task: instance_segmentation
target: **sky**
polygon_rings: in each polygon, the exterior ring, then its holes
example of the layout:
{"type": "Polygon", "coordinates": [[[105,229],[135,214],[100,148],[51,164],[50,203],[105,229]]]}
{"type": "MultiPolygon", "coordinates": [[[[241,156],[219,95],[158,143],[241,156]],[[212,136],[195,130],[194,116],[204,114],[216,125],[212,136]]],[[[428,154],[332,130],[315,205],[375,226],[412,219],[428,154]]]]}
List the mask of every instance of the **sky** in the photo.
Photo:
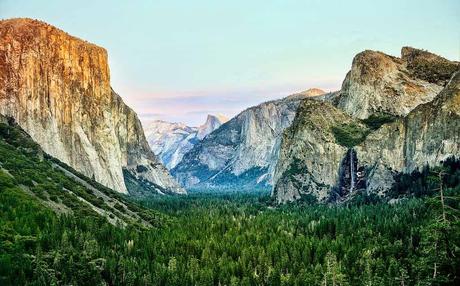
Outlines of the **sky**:
{"type": "Polygon", "coordinates": [[[308,0],[301,1],[287,0],[177,1],[133,0],[129,1],[87,0],[72,1],[60,0],[0,0],[0,18],[26,17],[43,20],[73,35],[104,47],[108,50],[112,86],[137,113],[143,121],[158,119],[198,126],[204,122],[207,114],[222,114],[231,117],[250,106],[315,87],[330,91],[339,89],[355,54],[367,49],[378,50],[399,57],[401,46],[411,46],[428,50],[452,60],[460,60],[460,0],[392,0],[380,1],[358,0],[308,0]]]}

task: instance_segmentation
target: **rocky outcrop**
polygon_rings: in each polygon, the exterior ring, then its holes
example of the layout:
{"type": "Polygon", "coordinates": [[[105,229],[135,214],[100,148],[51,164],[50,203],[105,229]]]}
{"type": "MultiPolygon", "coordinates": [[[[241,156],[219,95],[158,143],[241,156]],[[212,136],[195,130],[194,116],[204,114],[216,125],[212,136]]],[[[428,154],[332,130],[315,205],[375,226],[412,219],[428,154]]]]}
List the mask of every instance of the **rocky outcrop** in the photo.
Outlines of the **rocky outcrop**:
{"type": "Polygon", "coordinates": [[[144,129],[148,142],[152,150],[169,170],[170,169],[174,168],[182,159],[185,154],[192,149],[193,146],[207,135],[218,128],[228,120],[225,116],[219,115],[208,115],[205,123],[198,127],[191,127],[181,123],[174,123],[158,120],[146,123],[144,129]]]}
{"type": "MultiPolygon", "coordinates": [[[[406,71],[412,79],[441,87],[441,91],[431,100],[413,107],[407,114],[394,112],[385,96],[392,99],[396,99],[393,92],[386,92],[381,86],[400,84],[400,78],[393,78],[396,82],[391,81],[398,60],[379,53],[362,54],[356,58],[372,56],[371,69],[362,68],[356,80],[363,82],[373,77],[373,85],[349,83],[355,86],[352,90],[345,84],[345,91],[319,98],[323,102],[307,99],[301,106],[291,127],[286,129],[274,178],[273,196],[280,203],[291,201],[310,195],[321,201],[332,200],[336,201],[345,200],[357,190],[363,190],[383,196],[392,186],[398,173],[408,173],[427,165],[436,166],[449,157],[460,157],[460,71],[450,76],[451,80],[445,83],[445,71],[457,65],[432,54],[409,48],[403,48],[403,57],[407,66],[414,62],[423,62],[424,71],[417,71],[407,67],[406,71]],[[339,98],[343,102],[345,93],[345,99],[358,98],[365,102],[373,102],[372,106],[378,107],[382,105],[384,109],[369,109],[363,113],[357,108],[350,110],[348,105],[337,104],[339,108],[333,107],[339,98]],[[394,114],[400,117],[379,117],[380,112],[394,114]]],[[[423,101],[428,100],[426,94],[421,94],[423,101]]],[[[421,102],[415,97],[415,102],[421,102]]],[[[351,77],[348,73],[347,80],[351,77]]]]}
{"type": "Polygon", "coordinates": [[[228,118],[223,115],[213,115],[209,114],[207,117],[206,122],[202,125],[198,127],[197,133],[196,137],[200,140],[201,140],[206,136],[212,132],[217,129],[223,124],[228,121],[228,118]]]}
{"type": "Polygon", "coordinates": [[[128,193],[123,172],[163,191],[178,193],[184,192],[155,157],[148,145],[137,116],[110,87],[110,77],[106,51],[102,48],[71,36],[60,30],[43,22],[29,19],[0,20],[0,113],[14,118],[46,152],[84,174],[117,191],[128,193]]]}
{"type": "MultiPolygon", "coordinates": [[[[353,126],[367,130],[364,125],[344,112],[334,107],[331,103],[312,99],[303,101],[291,126],[284,131],[279,158],[274,175],[274,185],[272,195],[280,203],[296,200],[307,194],[312,196],[321,201],[328,199],[332,190],[339,185],[340,180],[345,174],[341,176],[340,171],[342,165],[349,166],[346,162],[348,158],[349,147],[339,144],[333,129],[339,126],[353,126]]],[[[351,177],[350,173],[346,174],[351,177]]]]}
{"type": "Polygon", "coordinates": [[[441,86],[445,86],[451,78],[452,74],[460,68],[459,62],[450,61],[435,54],[422,50],[409,47],[403,47],[401,51],[401,57],[408,71],[411,76],[441,86]]]}
{"type": "Polygon", "coordinates": [[[390,114],[396,116],[405,116],[418,105],[429,102],[440,92],[451,75],[459,66],[457,62],[452,62],[433,54],[404,46],[401,58],[392,57],[383,53],[368,50],[358,54],[353,60],[352,66],[343,83],[338,100],[338,107],[354,117],[364,119],[377,114],[390,114]]]}
{"type": "Polygon", "coordinates": [[[150,147],[155,154],[168,169],[175,167],[182,159],[183,155],[191,149],[197,140],[196,136],[197,132],[197,128],[188,126],[182,123],[173,123],[160,120],[155,120],[144,124],[144,131],[150,147]]]}
{"type": "Polygon", "coordinates": [[[312,95],[305,93],[301,96],[288,97],[284,99],[263,103],[257,106],[249,108],[238,115],[207,136],[187,153],[179,164],[171,172],[180,183],[188,188],[222,189],[246,189],[269,188],[272,183],[272,177],[278,157],[282,133],[284,129],[290,126],[300,103],[303,99],[312,95]]]}
{"type": "Polygon", "coordinates": [[[404,118],[383,126],[375,132],[369,135],[364,142],[356,147],[359,164],[369,170],[368,184],[372,191],[383,193],[391,188],[391,184],[381,184],[382,178],[389,178],[395,172],[409,173],[426,165],[435,166],[450,157],[460,157],[460,72],[457,72],[439,95],[431,102],[419,106],[404,118]],[[374,169],[378,169],[378,173],[374,174],[374,169]]]}

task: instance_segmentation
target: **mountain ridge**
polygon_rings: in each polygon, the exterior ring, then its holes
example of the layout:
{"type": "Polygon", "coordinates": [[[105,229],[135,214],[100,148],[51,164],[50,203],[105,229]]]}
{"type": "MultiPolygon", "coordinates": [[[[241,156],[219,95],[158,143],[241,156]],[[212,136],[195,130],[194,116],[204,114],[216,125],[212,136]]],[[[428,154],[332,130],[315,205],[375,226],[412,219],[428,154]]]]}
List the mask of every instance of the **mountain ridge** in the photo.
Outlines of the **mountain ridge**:
{"type": "Polygon", "coordinates": [[[174,168],[182,159],[184,154],[188,152],[197,142],[201,140],[207,135],[219,127],[229,119],[222,115],[213,115],[209,114],[207,117],[206,122],[198,127],[192,127],[188,126],[184,123],[175,123],[159,120],[149,121],[144,124],[144,131],[151,149],[160,159],[167,168],[170,169],[174,168]]]}
{"type": "Polygon", "coordinates": [[[269,189],[278,152],[280,135],[285,128],[289,126],[302,99],[318,94],[319,90],[311,92],[294,94],[294,96],[288,96],[282,99],[268,101],[245,109],[206,137],[185,154],[183,159],[171,172],[180,183],[187,188],[222,190],[238,189],[242,190],[259,189],[269,189]]]}

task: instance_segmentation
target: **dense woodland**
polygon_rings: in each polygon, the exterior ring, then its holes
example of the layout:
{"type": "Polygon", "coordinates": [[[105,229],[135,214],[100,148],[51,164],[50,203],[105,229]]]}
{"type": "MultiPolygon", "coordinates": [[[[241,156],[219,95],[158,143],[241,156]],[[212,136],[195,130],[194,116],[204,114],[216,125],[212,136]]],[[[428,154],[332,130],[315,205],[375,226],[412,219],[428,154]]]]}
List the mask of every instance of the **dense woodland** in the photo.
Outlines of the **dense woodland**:
{"type": "MultiPolygon", "coordinates": [[[[135,209],[153,224],[150,228],[134,222],[125,226],[113,225],[80,203],[71,195],[62,195],[56,186],[68,188],[97,204],[98,200],[78,184],[74,186],[62,172],[57,172],[49,161],[35,154],[36,147],[4,125],[0,130],[0,255],[0,285],[454,285],[460,283],[460,227],[458,218],[460,206],[460,170],[458,160],[447,160],[443,167],[431,168],[399,177],[391,195],[394,199],[390,203],[364,194],[356,194],[353,199],[342,205],[319,205],[306,198],[302,203],[275,206],[266,192],[248,194],[237,193],[219,194],[199,193],[181,197],[154,197],[128,206],[135,209]],[[73,208],[73,213],[57,213],[44,205],[44,200],[59,202],[73,208]]],[[[99,205],[104,209],[106,202],[101,201],[99,205]]]]}
{"type": "MultiPolygon", "coordinates": [[[[85,285],[213,285],[432,285],[453,285],[459,274],[459,224],[454,214],[459,206],[456,200],[447,198],[446,217],[444,221],[439,198],[422,199],[412,198],[397,204],[378,203],[369,205],[332,207],[328,206],[285,206],[274,209],[267,206],[268,195],[252,196],[247,195],[219,196],[193,195],[188,198],[163,198],[146,204],[167,214],[171,217],[162,226],[146,230],[133,227],[121,228],[92,217],[59,216],[38,204],[26,194],[8,186],[10,182],[3,177],[0,198],[1,229],[0,285],[51,285],[62,284],[85,285]]],[[[446,197],[459,198],[459,189],[446,192],[446,197]]]]}

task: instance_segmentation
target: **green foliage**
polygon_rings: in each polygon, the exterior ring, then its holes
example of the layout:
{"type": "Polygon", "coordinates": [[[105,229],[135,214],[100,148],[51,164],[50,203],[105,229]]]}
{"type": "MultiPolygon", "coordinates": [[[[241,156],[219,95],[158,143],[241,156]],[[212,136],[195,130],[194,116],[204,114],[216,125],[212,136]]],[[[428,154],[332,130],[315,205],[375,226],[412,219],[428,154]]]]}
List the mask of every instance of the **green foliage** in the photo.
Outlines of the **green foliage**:
{"type": "Polygon", "coordinates": [[[136,168],[136,171],[139,173],[143,173],[148,171],[148,168],[142,165],[138,165],[136,168]]]}
{"type": "Polygon", "coordinates": [[[421,197],[435,194],[440,186],[440,179],[438,175],[441,171],[442,175],[442,183],[445,188],[455,188],[460,185],[460,160],[452,157],[441,163],[443,165],[432,168],[426,166],[420,170],[414,170],[411,174],[401,173],[395,177],[395,181],[396,181],[388,195],[394,198],[410,196],[421,197]]]}
{"type": "Polygon", "coordinates": [[[369,129],[359,124],[355,123],[350,123],[348,124],[342,124],[337,126],[333,126],[331,131],[333,133],[337,143],[338,144],[348,148],[351,148],[363,142],[369,133],[369,129]]]}
{"type": "MultiPolygon", "coordinates": [[[[397,205],[381,204],[343,207],[286,205],[275,209],[267,206],[268,195],[230,194],[211,195],[207,194],[193,194],[188,197],[169,197],[157,198],[142,204],[175,218],[169,226],[155,229],[141,229],[134,227],[120,228],[103,221],[81,216],[58,216],[36,203],[34,199],[19,190],[0,191],[0,246],[0,285],[21,285],[33,282],[39,285],[63,284],[88,285],[218,285],[392,285],[403,280],[405,285],[445,285],[454,283],[460,265],[458,260],[459,250],[453,247],[459,243],[459,226],[452,215],[446,225],[438,222],[440,211],[437,199],[409,199],[397,205]],[[433,280],[433,264],[437,262],[437,275],[433,280]],[[448,240],[447,246],[440,243],[448,240]]],[[[449,207],[459,210],[458,200],[449,200],[449,207]]],[[[458,191],[450,190],[449,197],[460,199],[458,191]]]]}
{"type": "Polygon", "coordinates": [[[296,158],[294,158],[282,175],[282,177],[292,178],[294,176],[298,174],[304,173],[308,171],[305,165],[300,159],[296,158]]]}
{"type": "Polygon", "coordinates": [[[69,190],[79,194],[90,201],[94,201],[94,196],[90,196],[87,191],[73,181],[60,171],[53,168],[49,161],[42,159],[42,150],[27,136],[17,128],[10,127],[4,124],[0,124],[0,134],[5,137],[0,137],[0,163],[3,169],[7,170],[14,183],[14,186],[24,186],[23,188],[28,189],[39,198],[46,201],[52,197],[54,201],[62,201],[63,204],[77,212],[87,213],[92,211],[88,207],[80,202],[76,197],[63,190],[63,186],[69,190]]]}
{"type": "Polygon", "coordinates": [[[219,186],[217,187],[208,186],[206,189],[196,189],[199,190],[204,191],[206,190],[214,192],[225,191],[223,192],[242,191],[259,191],[268,190],[269,188],[264,180],[259,183],[256,182],[256,178],[259,178],[268,172],[267,168],[257,167],[253,167],[240,174],[237,176],[230,172],[222,172],[218,174],[213,175],[212,184],[219,186]]]}
{"type": "MultiPolygon", "coordinates": [[[[435,189],[441,181],[428,170],[425,180],[429,183],[431,197],[415,196],[392,205],[364,197],[357,197],[355,202],[342,207],[311,204],[311,198],[306,198],[306,203],[271,207],[268,193],[192,194],[186,197],[172,196],[154,197],[139,204],[130,202],[86,177],[73,171],[79,178],[112,198],[116,209],[133,212],[159,227],[145,228],[133,221],[125,227],[113,225],[80,202],[76,194],[103,208],[108,206],[88,188],[67,176],[53,165],[59,162],[41,155],[39,148],[34,148],[21,133],[11,136],[12,132],[5,132],[5,138],[0,138],[0,285],[436,285],[455,285],[459,283],[460,255],[460,225],[457,218],[460,207],[459,177],[446,175],[443,179],[445,194],[444,207],[435,189]],[[61,202],[72,210],[74,214],[58,214],[45,206],[50,200],[61,202]]],[[[444,164],[443,172],[457,174],[458,162],[454,160],[444,164]]],[[[72,170],[68,166],[59,163],[65,170],[72,170]]]]}
{"type": "MultiPolygon", "coordinates": [[[[301,191],[308,192],[308,186],[304,185],[301,180],[298,179],[298,176],[305,176],[309,174],[309,171],[304,162],[298,158],[294,158],[286,169],[281,176],[281,180],[291,181],[295,188],[301,191]]],[[[300,199],[296,201],[296,203],[309,205],[317,203],[317,199],[314,195],[310,194],[304,194],[300,199]]],[[[313,182],[318,186],[326,186],[320,182],[313,182]]],[[[274,190],[275,197],[278,191],[276,186],[274,190]]]]}
{"type": "Polygon", "coordinates": [[[376,130],[382,126],[382,125],[390,123],[396,120],[398,118],[397,117],[390,114],[382,113],[378,114],[373,114],[368,118],[363,120],[363,123],[367,125],[371,130],[376,130]]]}
{"type": "Polygon", "coordinates": [[[114,208],[115,208],[121,212],[125,212],[125,209],[121,204],[117,202],[116,204],[115,202],[114,208]]]}
{"type": "Polygon", "coordinates": [[[53,203],[61,208],[70,210],[77,215],[100,217],[85,201],[98,208],[106,211],[113,212],[122,217],[130,211],[134,212],[143,220],[155,226],[167,221],[161,215],[145,209],[129,201],[125,197],[79,173],[60,161],[44,153],[38,145],[23,131],[17,126],[0,123],[0,170],[4,170],[0,179],[0,188],[7,180],[14,186],[31,192],[42,201],[53,203]],[[121,208],[115,209],[110,207],[102,197],[102,193],[112,201],[122,201],[126,208],[118,204],[121,208]]]}

